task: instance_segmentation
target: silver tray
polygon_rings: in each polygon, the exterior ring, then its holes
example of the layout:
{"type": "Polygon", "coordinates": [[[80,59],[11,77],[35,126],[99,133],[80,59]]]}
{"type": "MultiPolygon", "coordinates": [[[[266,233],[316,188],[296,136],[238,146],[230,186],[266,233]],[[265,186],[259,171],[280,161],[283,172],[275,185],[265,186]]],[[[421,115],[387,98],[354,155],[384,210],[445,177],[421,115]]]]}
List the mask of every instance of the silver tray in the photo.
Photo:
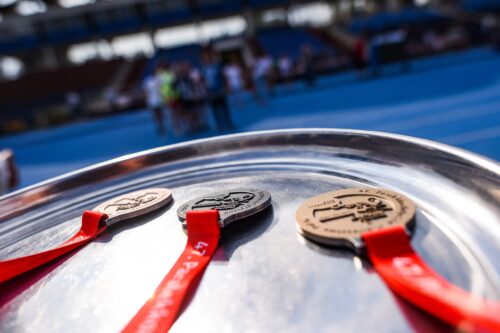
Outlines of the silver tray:
{"type": "Polygon", "coordinates": [[[362,332],[444,331],[446,327],[394,296],[364,260],[347,250],[319,246],[306,240],[297,233],[294,215],[297,208],[307,197],[341,188],[365,186],[381,187],[398,191],[415,201],[418,207],[416,228],[412,240],[414,248],[432,267],[451,282],[476,294],[498,300],[500,295],[500,167],[494,162],[455,148],[415,138],[372,132],[318,129],[263,132],[227,136],[170,146],[123,157],[50,180],[3,197],[0,201],[0,259],[16,257],[54,246],[79,229],[81,212],[120,194],[148,187],[168,187],[173,191],[174,202],[166,208],[140,219],[117,225],[88,245],[52,263],[0,286],[0,332],[118,332],[150,296],[183,249],[186,238],[176,214],[177,208],[184,202],[205,192],[234,187],[266,188],[273,195],[272,208],[242,223],[236,223],[224,229],[222,244],[204,275],[197,291],[171,331],[178,332],[362,332]]]}

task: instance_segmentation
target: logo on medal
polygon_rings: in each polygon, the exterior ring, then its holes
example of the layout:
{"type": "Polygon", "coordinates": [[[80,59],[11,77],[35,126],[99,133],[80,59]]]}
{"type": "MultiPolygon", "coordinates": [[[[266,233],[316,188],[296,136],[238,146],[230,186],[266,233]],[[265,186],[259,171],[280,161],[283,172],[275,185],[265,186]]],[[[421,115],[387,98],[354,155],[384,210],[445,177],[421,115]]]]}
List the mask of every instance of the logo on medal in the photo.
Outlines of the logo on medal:
{"type": "Polygon", "coordinates": [[[236,189],[234,190],[222,191],[205,195],[194,199],[180,206],[177,212],[178,216],[181,221],[185,220],[187,211],[194,210],[219,210],[219,222],[222,227],[236,220],[244,218],[259,212],[268,207],[271,203],[271,197],[269,192],[263,190],[251,189],[236,189]]]}
{"type": "Polygon", "coordinates": [[[104,208],[105,210],[111,207],[116,207],[116,211],[121,211],[135,208],[153,201],[158,198],[160,193],[149,192],[144,194],[137,197],[127,197],[120,199],[114,203],[109,204],[104,208]]]}
{"type": "Polygon", "coordinates": [[[163,188],[152,188],[133,192],[112,199],[94,208],[94,210],[108,215],[106,222],[109,225],[122,220],[136,217],[148,213],[161,207],[171,202],[172,198],[170,190],[163,188]]]}
{"type": "Polygon", "coordinates": [[[222,211],[228,210],[235,209],[243,205],[248,203],[255,198],[255,194],[250,192],[231,192],[229,193],[224,193],[223,195],[210,198],[205,198],[197,202],[192,206],[192,210],[215,209],[222,211]]]}
{"type": "Polygon", "coordinates": [[[387,212],[394,210],[390,206],[381,199],[370,197],[365,201],[360,201],[349,204],[345,204],[340,200],[335,204],[329,207],[313,209],[312,215],[322,223],[346,219],[350,219],[351,222],[362,222],[369,223],[373,220],[387,217],[387,212]]]}
{"type": "Polygon", "coordinates": [[[406,226],[412,221],[415,214],[415,206],[412,201],[400,194],[389,190],[381,189],[351,188],[322,194],[312,198],[303,203],[296,213],[296,219],[301,233],[308,238],[323,243],[335,245],[359,245],[359,239],[364,232],[394,225],[406,226]]]}

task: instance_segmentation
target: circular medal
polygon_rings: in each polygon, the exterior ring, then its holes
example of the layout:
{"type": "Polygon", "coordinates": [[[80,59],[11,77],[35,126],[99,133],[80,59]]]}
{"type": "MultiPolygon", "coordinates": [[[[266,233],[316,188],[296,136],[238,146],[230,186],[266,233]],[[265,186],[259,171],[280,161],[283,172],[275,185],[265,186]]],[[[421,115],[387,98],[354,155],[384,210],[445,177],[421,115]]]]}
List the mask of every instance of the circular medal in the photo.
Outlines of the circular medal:
{"type": "Polygon", "coordinates": [[[365,232],[395,225],[408,226],[413,220],[416,210],[413,202],[401,194],[383,189],[359,188],[350,188],[321,194],[309,199],[303,203],[296,213],[296,218],[300,232],[307,238],[324,244],[346,246],[359,248],[361,244],[360,236],[365,232]]]}
{"type": "Polygon", "coordinates": [[[172,195],[171,191],[165,188],[150,188],[129,193],[116,197],[101,204],[94,208],[95,211],[108,215],[106,222],[108,226],[122,220],[136,217],[153,211],[171,202],[172,200],[172,195]]]}
{"type": "Polygon", "coordinates": [[[213,192],[196,198],[180,206],[177,212],[178,217],[181,221],[185,221],[187,211],[208,210],[217,210],[219,213],[219,225],[223,227],[236,220],[244,218],[259,212],[268,207],[271,203],[271,196],[269,192],[264,190],[250,189],[235,189],[225,191],[213,192]]]}

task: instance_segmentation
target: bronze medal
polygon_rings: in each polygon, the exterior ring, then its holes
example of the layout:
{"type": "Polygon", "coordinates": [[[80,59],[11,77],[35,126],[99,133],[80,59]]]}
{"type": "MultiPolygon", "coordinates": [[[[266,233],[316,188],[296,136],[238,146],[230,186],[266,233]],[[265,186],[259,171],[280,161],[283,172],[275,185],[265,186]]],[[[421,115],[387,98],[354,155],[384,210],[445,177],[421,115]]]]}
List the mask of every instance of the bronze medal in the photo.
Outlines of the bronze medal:
{"type": "Polygon", "coordinates": [[[179,207],[177,214],[181,221],[185,220],[187,211],[194,210],[219,210],[219,223],[222,228],[233,221],[245,218],[261,211],[268,207],[271,203],[271,196],[268,191],[253,189],[235,189],[210,193],[206,195],[198,197],[186,203],[179,207]]]}
{"type": "Polygon", "coordinates": [[[413,202],[399,193],[383,189],[361,188],[350,188],[321,194],[310,199],[303,203],[296,213],[296,218],[300,232],[306,237],[317,242],[329,245],[347,246],[357,248],[361,246],[360,235],[365,232],[393,225],[408,226],[413,220],[416,209],[413,202]]]}
{"type": "Polygon", "coordinates": [[[122,220],[136,217],[153,211],[171,202],[172,200],[172,195],[171,191],[165,188],[150,188],[129,193],[116,197],[101,204],[94,208],[95,211],[108,215],[106,222],[108,226],[122,220]]]}

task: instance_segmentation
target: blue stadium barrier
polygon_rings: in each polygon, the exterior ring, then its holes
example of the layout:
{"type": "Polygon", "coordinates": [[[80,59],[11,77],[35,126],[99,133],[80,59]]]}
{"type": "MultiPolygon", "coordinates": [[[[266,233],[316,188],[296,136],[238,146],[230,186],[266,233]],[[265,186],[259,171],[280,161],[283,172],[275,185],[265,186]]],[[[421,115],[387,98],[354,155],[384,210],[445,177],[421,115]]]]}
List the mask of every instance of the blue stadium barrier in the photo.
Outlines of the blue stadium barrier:
{"type": "Polygon", "coordinates": [[[192,12],[188,9],[182,9],[180,10],[172,11],[156,13],[152,13],[147,16],[148,21],[152,26],[157,27],[163,26],[180,22],[192,20],[193,18],[192,12]]]}
{"type": "Polygon", "coordinates": [[[250,0],[249,3],[252,7],[268,7],[284,5],[287,5],[291,2],[287,0],[250,0]]]}
{"type": "Polygon", "coordinates": [[[46,32],[46,36],[48,41],[53,44],[62,44],[76,42],[83,39],[90,37],[91,33],[89,29],[85,26],[80,26],[76,27],[72,27],[68,29],[58,29],[50,30],[46,32]]]}
{"type": "Polygon", "coordinates": [[[500,0],[465,0],[462,4],[462,8],[468,11],[480,11],[484,12],[491,11],[500,11],[500,0]]]}
{"type": "Polygon", "coordinates": [[[0,40],[0,53],[7,53],[16,51],[20,51],[34,48],[40,46],[40,41],[38,37],[34,35],[26,35],[20,37],[7,39],[5,40],[0,40]]]}
{"type": "Polygon", "coordinates": [[[294,28],[280,28],[276,29],[262,30],[257,32],[257,38],[260,43],[268,54],[276,58],[285,53],[293,59],[297,59],[300,54],[300,48],[302,44],[308,44],[318,52],[325,53],[333,50],[332,48],[323,43],[317,38],[306,31],[302,29],[294,28]]]}
{"type": "Polygon", "coordinates": [[[99,22],[97,23],[99,31],[103,34],[107,35],[111,35],[123,32],[131,31],[135,30],[139,30],[144,26],[143,22],[139,19],[135,17],[127,17],[127,18],[106,22],[99,22]]]}
{"type": "Polygon", "coordinates": [[[355,18],[351,24],[349,30],[354,33],[358,33],[366,30],[374,32],[379,32],[398,28],[404,25],[411,24],[420,24],[445,21],[449,19],[447,17],[432,11],[426,10],[421,10],[412,8],[410,9],[406,9],[399,12],[383,12],[364,18],[355,18]]]}
{"type": "Polygon", "coordinates": [[[205,5],[201,4],[198,7],[198,13],[202,15],[202,16],[221,15],[235,13],[239,13],[242,9],[240,1],[230,1],[226,0],[219,3],[213,4],[209,4],[205,5]]]}

